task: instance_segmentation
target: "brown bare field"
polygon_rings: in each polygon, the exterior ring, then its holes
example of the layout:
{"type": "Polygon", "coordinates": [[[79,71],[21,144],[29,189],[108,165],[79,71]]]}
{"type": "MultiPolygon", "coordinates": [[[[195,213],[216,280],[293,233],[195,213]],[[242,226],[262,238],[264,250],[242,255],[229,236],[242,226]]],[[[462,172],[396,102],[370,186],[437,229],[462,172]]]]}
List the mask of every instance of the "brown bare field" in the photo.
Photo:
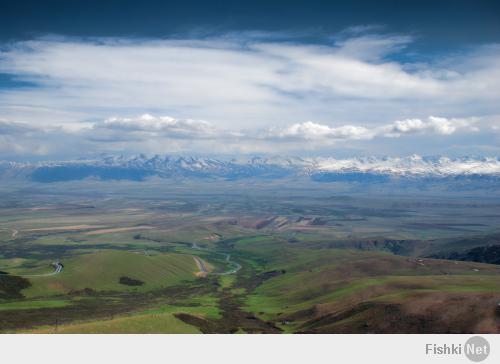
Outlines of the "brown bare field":
{"type": "Polygon", "coordinates": [[[153,229],[156,227],[144,225],[146,226],[125,227],[116,228],[102,229],[86,232],[85,235],[94,235],[111,233],[118,232],[130,231],[141,230],[148,230],[153,229]]]}
{"type": "Polygon", "coordinates": [[[207,263],[197,256],[193,256],[193,258],[197,266],[199,271],[194,273],[198,277],[206,277],[211,270],[208,265],[207,263]]]}
{"type": "Polygon", "coordinates": [[[69,226],[64,226],[48,227],[40,228],[24,229],[23,231],[27,232],[40,231],[55,231],[76,230],[84,230],[100,228],[106,227],[103,225],[71,225],[69,226]]]}

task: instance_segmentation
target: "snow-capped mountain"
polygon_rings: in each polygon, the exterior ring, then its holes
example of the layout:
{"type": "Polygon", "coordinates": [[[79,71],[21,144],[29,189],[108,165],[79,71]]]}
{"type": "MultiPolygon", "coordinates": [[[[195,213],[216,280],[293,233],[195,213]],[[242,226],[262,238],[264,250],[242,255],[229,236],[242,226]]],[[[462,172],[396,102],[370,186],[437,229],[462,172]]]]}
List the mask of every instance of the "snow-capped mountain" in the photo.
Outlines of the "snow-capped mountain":
{"type": "Polygon", "coordinates": [[[231,179],[238,179],[255,177],[266,178],[277,178],[307,176],[314,180],[323,182],[336,180],[351,181],[381,181],[393,178],[454,178],[469,177],[500,178],[500,159],[496,157],[485,157],[479,158],[467,157],[459,158],[410,156],[406,157],[367,157],[343,159],[324,158],[274,157],[267,158],[259,157],[232,159],[222,159],[185,156],[178,157],[157,155],[150,157],[141,155],[133,157],[105,156],[99,159],[51,162],[26,163],[0,162],[0,176],[7,177],[29,178],[35,181],[46,182],[82,179],[87,178],[140,180],[154,176],[165,178],[176,177],[203,177],[231,179]]]}
{"type": "Polygon", "coordinates": [[[408,157],[384,158],[376,158],[372,157],[347,159],[340,160],[331,158],[317,160],[316,167],[316,171],[333,172],[351,172],[370,173],[405,176],[443,176],[476,175],[500,175],[500,160],[497,158],[476,158],[466,157],[453,159],[445,157],[434,158],[430,157],[425,158],[417,155],[413,155],[408,157]]]}

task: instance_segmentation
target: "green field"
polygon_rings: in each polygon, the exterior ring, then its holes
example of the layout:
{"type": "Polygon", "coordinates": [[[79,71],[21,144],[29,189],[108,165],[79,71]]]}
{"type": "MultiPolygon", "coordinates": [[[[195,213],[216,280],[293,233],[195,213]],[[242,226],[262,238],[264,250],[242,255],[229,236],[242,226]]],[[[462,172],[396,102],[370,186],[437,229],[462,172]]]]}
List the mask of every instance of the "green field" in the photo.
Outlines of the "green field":
{"type": "Polygon", "coordinates": [[[194,280],[197,269],[195,262],[191,256],[172,253],[168,254],[162,254],[146,255],[142,253],[109,250],[84,254],[64,260],[65,267],[63,273],[55,276],[31,277],[32,286],[23,292],[28,297],[34,297],[63,294],[88,288],[98,291],[112,291],[135,290],[144,291],[179,284],[184,281],[194,280]],[[141,286],[133,287],[118,283],[123,275],[144,282],[141,286]]]}
{"type": "Polygon", "coordinates": [[[333,189],[307,185],[288,189],[272,185],[235,185],[209,180],[202,186],[88,181],[58,184],[55,190],[45,185],[37,185],[36,194],[26,194],[22,188],[9,190],[9,201],[0,206],[0,332],[64,333],[473,333],[497,332],[500,325],[500,262],[495,261],[495,247],[500,245],[500,221],[495,217],[500,205],[496,198],[421,195],[389,196],[338,193],[333,189]],[[54,275],[56,261],[64,266],[54,275]]]}

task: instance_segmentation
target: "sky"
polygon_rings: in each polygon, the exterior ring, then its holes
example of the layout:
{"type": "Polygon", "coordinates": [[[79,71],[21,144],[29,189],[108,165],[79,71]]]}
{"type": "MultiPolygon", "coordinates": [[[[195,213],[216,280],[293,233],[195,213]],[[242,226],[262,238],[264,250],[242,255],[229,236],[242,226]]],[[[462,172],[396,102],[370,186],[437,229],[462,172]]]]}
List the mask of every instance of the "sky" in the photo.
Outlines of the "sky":
{"type": "Polygon", "coordinates": [[[259,155],[335,156],[390,155],[500,156],[500,4],[496,1],[310,1],[89,1],[0,1],[0,160],[72,159],[107,154],[184,154],[220,156],[259,155]]]}

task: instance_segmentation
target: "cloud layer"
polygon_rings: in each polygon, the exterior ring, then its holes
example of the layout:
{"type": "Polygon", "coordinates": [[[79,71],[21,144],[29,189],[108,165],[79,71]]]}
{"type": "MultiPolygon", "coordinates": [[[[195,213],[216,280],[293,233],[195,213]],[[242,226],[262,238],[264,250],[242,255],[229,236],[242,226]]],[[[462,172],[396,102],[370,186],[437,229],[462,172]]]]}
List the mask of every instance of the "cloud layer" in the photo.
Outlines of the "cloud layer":
{"type": "Polygon", "coordinates": [[[450,119],[439,117],[429,116],[425,121],[417,118],[411,119],[399,120],[392,123],[374,127],[369,127],[353,125],[345,125],[337,127],[331,127],[319,124],[309,121],[302,123],[298,123],[279,131],[270,132],[270,136],[274,136],[281,139],[301,139],[322,140],[326,139],[339,140],[369,140],[378,137],[398,137],[408,134],[422,134],[426,133],[430,134],[451,135],[458,131],[480,131],[475,125],[479,122],[479,118],[456,119],[450,119]]]}
{"type": "Polygon", "coordinates": [[[115,150],[125,152],[137,149],[174,151],[259,152],[301,151],[342,146],[342,141],[352,141],[348,146],[364,151],[382,152],[375,141],[406,138],[404,148],[409,142],[416,149],[433,140],[444,148],[450,149],[457,143],[471,145],[470,151],[497,151],[500,84],[500,45],[484,45],[439,56],[417,55],[412,49],[415,39],[405,35],[369,34],[370,27],[358,32],[347,32],[334,36],[328,44],[297,43],[291,38],[252,33],[230,34],[218,38],[157,40],[43,38],[4,46],[0,52],[0,72],[22,83],[20,87],[0,88],[0,138],[3,142],[0,153],[11,155],[16,150],[28,151],[30,143],[41,152],[57,149],[59,136],[98,151],[115,150]]]}
{"type": "MultiPolygon", "coordinates": [[[[158,153],[180,153],[211,154],[266,153],[311,151],[312,152],[340,149],[358,142],[358,148],[371,141],[405,139],[402,143],[407,143],[408,138],[423,138],[447,144],[451,138],[475,138],[479,135],[499,135],[500,118],[491,119],[471,118],[447,118],[430,116],[425,119],[414,118],[396,121],[376,126],[358,125],[346,125],[332,127],[310,121],[294,124],[280,128],[273,127],[253,129],[232,129],[218,127],[205,120],[179,119],[169,116],[154,116],[149,113],[136,117],[112,117],[104,120],[86,124],[86,126],[76,129],[53,126],[33,126],[0,120],[0,155],[20,155],[57,156],[58,153],[70,157],[87,156],[104,152],[129,154],[141,152],[158,153]]],[[[417,149],[422,150],[422,140],[417,149]]]]}

